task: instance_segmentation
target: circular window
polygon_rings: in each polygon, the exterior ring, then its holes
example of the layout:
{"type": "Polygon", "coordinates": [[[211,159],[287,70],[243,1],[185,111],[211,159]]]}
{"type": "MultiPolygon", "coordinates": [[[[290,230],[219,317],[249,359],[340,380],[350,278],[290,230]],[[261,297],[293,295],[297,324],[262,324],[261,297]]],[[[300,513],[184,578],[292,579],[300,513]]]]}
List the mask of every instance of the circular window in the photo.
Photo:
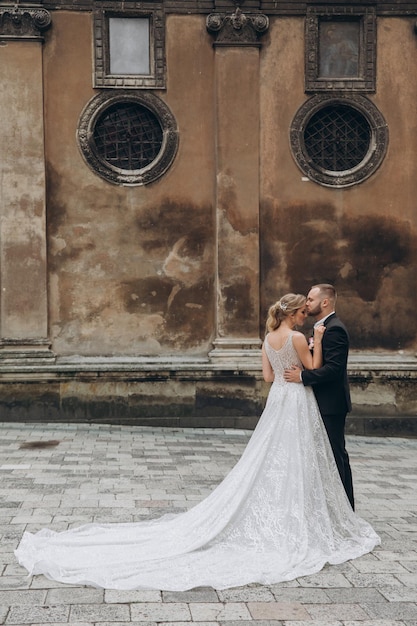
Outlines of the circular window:
{"type": "Polygon", "coordinates": [[[157,179],[170,167],[176,155],[178,144],[178,134],[175,120],[167,106],[153,94],[147,93],[136,94],[120,92],[115,94],[102,93],[92,99],[82,112],[77,135],[81,151],[88,165],[100,176],[112,183],[130,185],[144,185],[157,179]]]}
{"type": "Polygon", "coordinates": [[[388,141],[388,130],[384,119],[379,111],[367,98],[360,96],[331,96],[319,95],[310,99],[300,108],[295,117],[290,132],[290,139],[293,155],[299,167],[310,179],[327,186],[338,187],[352,186],[366,179],[378,168],[384,158],[388,141]]]}

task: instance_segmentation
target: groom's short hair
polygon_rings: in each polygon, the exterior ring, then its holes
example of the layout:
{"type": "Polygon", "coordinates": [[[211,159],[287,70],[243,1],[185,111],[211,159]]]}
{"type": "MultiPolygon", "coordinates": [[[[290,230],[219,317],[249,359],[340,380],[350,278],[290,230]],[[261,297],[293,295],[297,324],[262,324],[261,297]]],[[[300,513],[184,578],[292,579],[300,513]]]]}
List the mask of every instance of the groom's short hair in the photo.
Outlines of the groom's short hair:
{"type": "Polygon", "coordinates": [[[336,303],[337,295],[335,287],[333,285],[325,283],[320,283],[322,284],[317,284],[312,287],[313,288],[318,288],[320,292],[320,294],[327,298],[334,303],[336,303]]]}

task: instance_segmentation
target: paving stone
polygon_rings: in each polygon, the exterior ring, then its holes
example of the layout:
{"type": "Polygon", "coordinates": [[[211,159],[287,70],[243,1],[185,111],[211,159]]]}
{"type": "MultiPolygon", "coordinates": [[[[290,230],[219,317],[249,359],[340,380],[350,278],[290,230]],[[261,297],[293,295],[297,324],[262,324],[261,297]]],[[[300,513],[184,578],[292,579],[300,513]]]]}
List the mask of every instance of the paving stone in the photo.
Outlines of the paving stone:
{"type": "Polygon", "coordinates": [[[162,592],[163,602],[182,602],[193,603],[197,602],[201,603],[208,602],[219,602],[219,597],[217,592],[212,588],[195,588],[195,589],[183,592],[170,592],[166,591],[162,592]]]}
{"type": "MultiPolygon", "coordinates": [[[[77,621],[76,626],[94,626],[94,623],[90,622],[78,622],[77,621]]],[[[62,626],[62,622],[50,622],[52,623],[47,623],[47,626],[62,626]]],[[[46,626],[46,622],[45,624],[31,624],[31,626],[46,626]]],[[[100,623],[100,626],[102,626],[102,623],[100,623]]],[[[131,623],[128,625],[131,626],[131,623]]],[[[20,626],[18,625],[13,625],[16,626],[20,626]]]]}
{"type": "Polygon", "coordinates": [[[398,574],[407,573],[407,569],[402,565],[398,562],[392,561],[363,562],[358,559],[359,563],[355,563],[355,567],[357,568],[360,573],[389,573],[398,574]]]}
{"type": "Polygon", "coordinates": [[[370,587],[377,588],[383,586],[400,586],[406,583],[401,582],[401,577],[408,576],[403,574],[394,576],[393,574],[375,574],[371,573],[367,574],[360,574],[358,573],[354,575],[347,575],[346,577],[353,588],[354,587],[370,587]]]}
{"type": "MultiPolygon", "coordinates": [[[[17,562],[11,562],[11,563],[7,565],[4,569],[3,574],[4,575],[8,577],[16,577],[20,575],[21,575],[23,579],[26,575],[27,577],[27,571],[22,568],[17,562]]],[[[18,543],[17,541],[15,547],[17,547],[18,543]]]]}
{"type": "Polygon", "coordinates": [[[186,603],[169,603],[165,604],[161,603],[145,603],[131,604],[131,617],[132,621],[142,622],[144,621],[167,622],[190,622],[192,619],[190,609],[186,603]]]}
{"type": "Polygon", "coordinates": [[[7,606],[1,606],[0,604],[0,623],[3,624],[9,611],[9,607],[7,606]]]}
{"type": "MultiPolygon", "coordinates": [[[[125,622],[116,621],[113,621],[109,622],[100,622],[100,626],[132,626],[132,622],[131,621],[125,622]]],[[[141,621],[140,626],[156,626],[156,622],[142,622],[141,621]]],[[[80,626],[80,624],[76,622],[76,626],[80,626]]],[[[188,626],[190,626],[189,623],[188,626]]]]}
{"type": "Polygon", "coordinates": [[[406,586],[415,587],[417,588],[417,574],[397,574],[396,577],[400,583],[406,586]]]}
{"type": "Polygon", "coordinates": [[[387,603],[364,603],[362,607],[370,617],[375,618],[403,620],[417,620],[417,604],[413,602],[389,602],[387,603]]]}
{"type": "Polygon", "coordinates": [[[380,591],[373,588],[362,587],[360,588],[326,589],[325,593],[328,597],[330,601],[340,604],[352,604],[366,602],[387,602],[386,596],[381,593],[380,591]]]}
{"type": "Polygon", "coordinates": [[[314,623],[311,619],[308,621],[302,621],[298,620],[292,621],[283,621],[283,626],[343,626],[344,622],[337,620],[314,620],[314,623]]]}
{"type": "Polygon", "coordinates": [[[129,603],[148,602],[162,602],[162,592],[157,590],[105,590],[104,595],[104,601],[109,604],[116,603],[124,604],[129,603]]]}
{"type": "Polygon", "coordinates": [[[88,622],[119,621],[129,621],[130,617],[129,605],[115,604],[111,605],[103,604],[72,604],[70,610],[70,623],[84,621],[88,622]]]}
{"type": "Polygon", "coordinates": [[[315,575],[311,576],[306,576],[298,579],[298,583],[303,587],[308,587],[331,588],[337,587],[338,588],[351,587],[352,585],[348,580],[345,575],[339,574],[334,574],[330,573],[319,573],[315,575]]]}
{"type": "MultiPolygon", "coordinates": [[[[235,621],[219,622],[220,626],[283,626],[285,621],[271,620],[252,620],[250,621],[243,620],[239,621],[235,621]]],[[[206,624],[215,624],[218,622],[209,622],[206,624]]],[[[310,621],[308,626],[312,626],[312,622],[310,621]]],[[[291,625],[295,622],[290,622],[291,625]]]]}
{"type": "Polygon", "coordinates": [[[405,552],[401,551],[385,550],[379,549],[377,553],[378,559],[383,560],[388,560],[401,561],[399,562],[414,561],[417,565],[417,551],[413,550],[405,552]]]}
{"type": "Polygon", "coordinates": [[[309,614],[303,606],[299,603],[270,602],[266,603],[258,602],[249,602],[248,607],[250,613],[255,620],[273,619],[278,620],[301,620],[308,619],[309,614]]]}
{"type": "Polygon", "coordinates": [[[408,602],[417,602],[417,589],[415,586],[411,587],[400,587],[381,587],[379,590],[382,596],[384,596],[388,601],[393,602],[399,601],[408,602]]]}
{"type": "Polygon", "coordinates": [[[0,590],[26,589],[30,588],[31,582],[29,576],[8,576],[2,575],[0,578],[0,590]]]}
{"type": "Polygon", "coordinates": [[[369,616],[359,604],[347,604],[331,603],[333,604],[319,605],[310,605],[306,608],[311,617],[315,620],[318,619],[327,619],[332,617],[339,620],[344,620],[348,619],[353,620],[364,620],[369,616]]]}
{"type": "Polygon", "coordinates": [[[407,570],[412,573],[416,573],[417,575],[417,561],[409,561],[405,560],[402,558],[400,558],[399,561],[402,566],[407,570]]]}
{"type": "Polygon", "coordinates": [[[12,624],[16,625],[21,624],[33,624],[37,623],[42,624],[58,622],[68,622],[70,607],[63,605],[57,605],[51,606],[45,605],[41,606],[31,605],[24,605],[20,606],[12,606],[9,611],[6,619],[5,624],[12,624]]]}
{"type": "Polygon", "coordinates": [[[77,587],[61,587],[48,590],[46,598],[46,604],[95,604],[103,602],[104,596],[104,591],[100,589],[77,587]]]}
{"type": "Polygon", "coordinates": [[[234,620],[251,620],[251,615],[245,603],[231,602],[229,603],[195,603],[189,605],[193,621],[216,621],[218,622],[234,620]]]}
{"type": "MultiPolygon", "coordinates": [[[[305,604],[311,604],[318,603],[322,604],[330,602],[332,601],[327,593],[328,589],[324,590],[322,589],[298,587],[299,588],[290,588],[280,589],[274,588],[273,595],[278,602],[299,602],[305,604]]],[[[341,592],[340,588],[334,591],[341,592]]]]}
{"type": "Polygon", "coordinates": [[[248,586],[246,587],[235,588],[223,590],[217,592],[218,597],[221,602],[247,602],[254,601],[265,602],[274,601],[274,595],[269,588],[262,586],[248,586]]]}
{"type": "Polygon", "coordinates": [[[32,590],[0,590],[0,605],[22,605],[27,604],[31,605],[38,604],[45,604],[46,592],[43,590],[36,591],[32,590]]]}
{"type": "MultiPolygon", "coordinates": [[[[190,626],[190,622],[161,622],[157,624],[159,625],[157,626],[190,626]]],[[[219,623],[217,622],[191,622],[197,626],[214,626],[219,623]]],[[[255,626],[254,625],[251,621],[251,626],[255,626]]],[[[240,626],[243,623],[239,622],[240,626]]],[[[143,622],[141,625],[142,626],[143,622]]]]}
{"type": "Polygon", "coordinates": [[[394,620],[389,620],[381,619],[375,620],[367,619],[369,620],[353,621],[343,621],[344,626],[411,626],[409,622],[400,621],[394,620]]]}

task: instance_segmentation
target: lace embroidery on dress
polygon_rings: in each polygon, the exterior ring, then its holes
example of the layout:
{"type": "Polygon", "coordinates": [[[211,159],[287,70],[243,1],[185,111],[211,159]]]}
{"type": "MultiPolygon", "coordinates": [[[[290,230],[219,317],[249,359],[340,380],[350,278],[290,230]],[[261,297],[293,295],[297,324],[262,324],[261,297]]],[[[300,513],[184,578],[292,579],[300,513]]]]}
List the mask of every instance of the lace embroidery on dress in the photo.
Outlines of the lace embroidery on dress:
{"type": "Polygon", "coordinates": [[[274,371],[276,384],[280,384],[282,385],[287,384],[283,377],[285,369],[289,368],[293,365],[297,365],[298,367],[303,368],[302,362],[301,361],[293,346],[292,337],[293,339],[293,333],[291,333],[280,349],[276,350],[270,344],[268,340],[268,334],[265,339],[265,347],[268,358],[274,371]]]}
{"type": "Polygon", "coordinates": [[[217,488],[206,498],[187,512],[144,522],[120,524],[89,524],[60,533],[45,529],[35,534],[25,533],[16,552],[17,560],[32,574],[41,574],[64,583],[89,585],[111,589],[151,588],[180,591],[200,586],[210,586],[220,589],[254,583],[272,584],[317,572],[327,563],[338,564],[369,552],[381,542],[371,526],[352,511],[341,482],[312,390],[300,384],[286,383],[283,378],[283,370],[293,364],[301,364],[290,337],[280,350],[274,350],[266,340],[265,345],[275,376],[262,416],[240,460],[217,488]]]}

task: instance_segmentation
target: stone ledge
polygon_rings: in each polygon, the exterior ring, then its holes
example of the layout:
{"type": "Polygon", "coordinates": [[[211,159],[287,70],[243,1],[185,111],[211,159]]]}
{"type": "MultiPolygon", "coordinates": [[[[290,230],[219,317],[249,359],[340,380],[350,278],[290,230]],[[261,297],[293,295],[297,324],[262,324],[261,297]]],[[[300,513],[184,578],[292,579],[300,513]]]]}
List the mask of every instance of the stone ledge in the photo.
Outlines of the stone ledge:
{"type": "MultiPolygon", "coordinates": [[[[270,386],[262,380],[260,352],[259,358],[231,363],[211,363],[208,358],[114,357],[104,358],[72,356],[58,358],[55,363],[32,365],[0,365],[0,416],[3,421],[14,421],[112,423],[158,426],[189,427],[253,428],[263,410],[270,386]]],[[[388,354],[384,361],[380,355],[361,355],[358,359],[354,354],[349,369],[354,409],[348,420],[348,432],[353,434],[391,436],[417,436],[417,360],[411,356],[406,360],[388,354]]]]}
{"type": "Polygon", "coordinates": [[[397,415],[387,416],[367,416],[352,414],[348,416],[346,427],[346,433],[354,435],[367,436],[408,437],[413,438],[417,438],[417,415],[409,416],[401,416],[397,415]]]}
{"type": "MultiPolygon", "coordinates": [[[[183,416],[167,415],[139,415],[125,416],[99,414],[102,407],[97,411],[92,411],[90,415],[80,414],[68,416],[63,414],[52,417],[49,411],[45,416],[40,415],[18,419],[13,416],[2,416],[1,422],[16,422],[23,421],[27,422],[70,423],[109,424],[131,426],[142,426],[158,428],[221,428],[251,430],[255,428],[259,419],[258,415],[247,416],[243,415],[234,415],[200,416],[192,414],[183,416]]],[[[417,434],[417,416],[380,416],[366,417],[359,415],[349,415],[346,427],[346,434],[357,436],[416,438],[417,434]]]]}
{"type": "MultiPolygon", "coordinates": [[[[228,358],[218,360],[205,357],[147,356],[134,357],[130,356],[112,356],[106,357],[96,356],[58,356],[53,360],[34,363],[31,359],[27,361],[23,358],[11,363],[1,359],[0,354],[0,377],[11,373],[40,374],[72,374],[90,372],[100,373],[135,372],[183,372],[200,374],[215,372],[252,373],[260,373],[262,369],[262,363],[261,350],[252,349],[246,354],[242,351],[231,354],[228,358]]],[[[356,353],[352,352],[348,364],[349,376],[367,378],[371,376],[387,373],[391,376],[398,374],[403,377],[404,373],[411,378],[417,377],[417,356],[413,354],[394,354],[356,353]]]]}

